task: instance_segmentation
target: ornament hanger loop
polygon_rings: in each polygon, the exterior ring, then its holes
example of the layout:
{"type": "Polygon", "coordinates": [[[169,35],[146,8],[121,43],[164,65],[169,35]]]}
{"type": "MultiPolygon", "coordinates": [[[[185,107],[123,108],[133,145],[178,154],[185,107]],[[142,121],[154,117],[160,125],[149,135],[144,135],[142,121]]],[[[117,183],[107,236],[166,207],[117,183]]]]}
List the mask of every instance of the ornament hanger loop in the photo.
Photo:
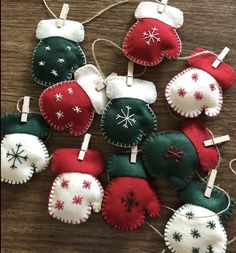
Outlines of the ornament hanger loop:
{"type": "MultiPolygon", "coordinates": [[[[16,108],[18,112],[22,113],[23,112],[20,108],[20,105],[23,100],[24,102],[25,97],[21,97],[17,102],[16,108]]],[[[38,99],[33,97],[28,97],[31,99],[38,102],[40,101],[38,99]]],[[[35,113],[39,113],[40,115],[40,112],[38,111],[30,111],[29,109],[29,112],[35,113]]]]}
{"type": "Polygon", "coordinates": [[[189,59],[202,55],[210,53],[211,54],[217,57],[218,57],[218,55],[211,51],[207,50],[200,52],[189,56],[179,57],[177,57],[177,60],[185,60],[189,59]]]}
{"type": "Polygon", "coordinates": [[[236,171],[234,170],[232,166],[233,162],[236,162],[236,159],[232,159],[229,164],[230,169],[232,172],[232,173],[236,175],[236,171]]]}

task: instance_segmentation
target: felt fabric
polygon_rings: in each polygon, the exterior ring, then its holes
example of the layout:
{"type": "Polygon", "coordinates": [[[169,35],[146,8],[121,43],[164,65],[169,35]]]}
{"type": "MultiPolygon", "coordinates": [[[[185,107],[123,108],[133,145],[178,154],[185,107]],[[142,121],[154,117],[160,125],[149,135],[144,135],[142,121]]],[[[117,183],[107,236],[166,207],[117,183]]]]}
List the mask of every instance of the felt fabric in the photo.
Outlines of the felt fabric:
{"type": "Polygon", "coordinates": [[[219,253],[225,253],[227,245],[227,237],[226,232],[221,222],[219,217],[213,212],[205,208],[194,205],[188,204],[179,208],[173,215],[167,223],[165,228],[164,235],[164,239],[167,246],[170,251],[174,253],[206,253],[204,252],[212,253],[210,252],[219,253]],[[210,216],[206,218],[198,218],[196,217],[210,216]]]}
{"type": "MultiPolygon", "coordinates": [[[[227,208],[228,204],[228,198],[226,194],[218,189],[214,187],[212,191],[211,196],[210,198],[205,197],[204,194],[206,188],[206,184],[202,182],[193,181],[189,184],[185,187],[185,188],[181,190],[180,195],[181,202],[184,204],[187,203],[204,207],[216,213],[218,213],[227,208]]],[[[234,201],[230,200],[231,204],[227,211],[223,212],[220,216],[222,218],[230,218],[232,215],[233,210],[234,206],[234,201]]]]}
{"type": "Polygon", "coordinates": [[[54,172],[59,174],[64,173],[76,172],[90,174],[94,176],[97,176],[103,172],[104,166],[105,166],[103,157],[100,152],[93,150],[87,150],[86,154],[85,155],[84,160],[80,161],[78,158],[80,151],[80,149],[76,148],[66,148],[64,149],[57,149],[53,154],[51,161],[51,168],[54,172]]]}
{"type": "Polygon", "coordinates": [[[65,223],[80,224],[78,223],[84,222],[88,219],[92,211],[99,212],[101,208],[101,204],[103,196],[103,189],[100,183],[96,178],[91,175],[87,174],[75,173],[61,173],[54,181],[51,190],[49,198],[48,209],[50,215],[55,218],[65,223]]]}
{"type": "MultiPolygon", "coordinates": [[[[157,126],[157,121],[154,113],[151,109],[148,104],[143,101],[139,99],[131,98],[118,98],[112,100],[107,104],[102,116],[101,121],[101,129],[102,133],[107,141],[112,144],[116,146],[129,148],[138,144],[141,140],[143,136],[147,136],[156,130],[157,126]]],[[[129,95],[132,96],[132,94],[129,95]]]]}
{"type": "MultiPolygon", "coordinates": [[[[236,73],[235,68],[234,68],[227,64],[223,61],[220,64],[217,68],[212,67],[213,62],[216,60],[216,56],[209,52],[210,53],[205,53],[188,59],[188,65],[192,67],[200,69],[206,72],[214,78],[216,79],[223,89],[227,89],[231,87],[236,79],[236,73]]],[[[201,52],[206,51],[206,49],[202,48],[196,48],[190,55],[194,55],[201,52]]]]}
{"type": "Polygon", "coordinates": [[[117,229],[128,230],[132,230],[136,229],[141,226],[144,221],[145,217],[145,213],[152,217],[157,217],[160,212],[160,204],[159,199],[154,191],[146,180],[140,178],[126,177],[120,177],[112,180],[109,185],[104,194],[102,205],[102,214],[105,221],[112,226],[117,229]]]}
{"type": "Polygon", "coordinates": [[[84,134],[90,126],[92,122],[94,115],[94,109],[90,99],[86,92],[82,88],[76,81],[69,81],[56,84],[44,90],[40,96],[40,110],[42,115],[49,125],[55,129],[59,130],[63,130],[68,129],[69,133],[73,135],[78,136],[84,134]]]}
{"type": "Polygon", "coordinates": [[[4,135],[16,133],[23,133],[30,134],[36,136],[40,138],[44,138],[48,136],[50,131],[50,128],[41,115],[37,113],[29,113],[28,115],[27,122],[21,122],[21,113],[17,112],[11,112],[13,113],[8,113],[4,114],[1,118],[1,133],[4,135]]]}
{"type": "Polygon", "coordinates": [[[1,181],[3,181],[12,184],[21,184],[25,183],[30,180],[34,173],[40,172],[45,169],[48,165],[49,161],[49,155],[47,150],[45,146],[39,138],[35,136],[28,134],[22,133],[6,134],[2,140],[1,147],[1,181]]]}
{"type": "Polygon", "coordinates": [[[191,141],[194,146],[197,153],[201,169],[207,172],[213,169],[217,166],[219,159],[219,154],[216,147],[214,146],[205,147],[204,145],[204,141],[207,140],[212,139],[212,135],[208,129],[206,128],[202,122],[196,119],[189,119],[181,123],[180,127],[180,131],[191,141]]]}
{"type": "Polygon", "coordinates": [[[220,112],[222,107],[223,101],[222,89],[221,89],[220,85],[214,77],[206,72],[200,69],[191,67],[185,70],[178,74],[170,81],[166,87],[165,94],[168,104],[178,113],[183,116],[192,118],[197,117],[203,112],[208,116],[212,117],[217,116],[220,112]]]}
{"type": "Polygon", "coordinates": [[[133,61],[138,64],[148,66],[153,66],[157,65],[166,57],[169,59],[177,58],[180,54],[182,49],[182,44],[180,39],[176,31],[176,28],[180,28],[183,24],[183,13],[178,9],[167,5],[164,13],[160,14],[158,13],[159,3],[149,2],[141,2],[137,8],[135,14],[135,18],[138,20],[131,28],[124,40],[123,46],[123,50],[125,55],[129,60],[133,61]]]}
{"type": "Polygon", "coordinates": [[[38,24],[38,26],[36,30],[36,38],[40,40],[42,40],[51,37],[61,37],[71,41],[79,43],[83,41],[84,39],[84,28],[82,24],[76,21],[66,20],[64,22],[63,26],[59,28],[57,26],[58,19],[50,19],[48,20],[41,20],[38,24]]]}
{"type": "Polygon", "coordinates": [[[34,80],[39,84],[45,86],[50,86],[56,83],[72,79],[74,71],[78,68],[86,64],[86,60],[85,55],[81,48],[77,43],[62,37],[47,37],[47,38],[40,40],[34,51],[32,63],[32,75],[34,80]]]}

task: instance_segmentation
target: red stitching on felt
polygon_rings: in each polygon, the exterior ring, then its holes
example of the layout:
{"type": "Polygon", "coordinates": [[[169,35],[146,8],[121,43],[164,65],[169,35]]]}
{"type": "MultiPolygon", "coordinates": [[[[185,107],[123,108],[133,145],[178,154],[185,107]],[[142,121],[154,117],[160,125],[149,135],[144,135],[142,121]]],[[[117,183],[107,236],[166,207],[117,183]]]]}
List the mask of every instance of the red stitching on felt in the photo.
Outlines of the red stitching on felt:
{"type": "Polygon", "coordinates": [[[173,144],[171,144],[168,151],[165,156],[167,160],[168,159],[174,158],[174,161],[176,164],[180,162],[181,158],[183,157],[185,152],[184,151],[183,149],[179,148],[175,148],[173,144]]]}

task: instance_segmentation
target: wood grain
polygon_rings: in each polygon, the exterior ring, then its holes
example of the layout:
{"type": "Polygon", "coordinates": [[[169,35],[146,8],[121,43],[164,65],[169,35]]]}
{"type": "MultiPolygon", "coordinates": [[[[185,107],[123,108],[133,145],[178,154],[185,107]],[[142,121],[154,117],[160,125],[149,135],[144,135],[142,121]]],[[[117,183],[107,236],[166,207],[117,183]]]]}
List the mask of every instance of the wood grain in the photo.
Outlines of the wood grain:
{"type": "MultiPolygon", "coordinates": [[[[145,223],[139,230],[129,233],[117,231],[105,224],[100,214],[93,214],[87,223],[78,226],[63,224],[49,216],[47,210],[47,200],[51,184],[56,175],[49,169],[33,178],[30,183],[20,186],[13,186],[2,183],[2,242],[1,247],[3,253],[12,252],[19,253],[40,252],[71,252],[87,253],[100,252],[104,253],[161,252],[165,247],[164,242],[145,223]]],[[[37,43],[35,36],[35,30],[38,22],[42,19],[51,18],[41,1],[29,0],[21,1],[15,0],[5,1],[1,1],[2,11],[2,90],[1,97],[2,112],[15,111],[16,102],[21,96],[28,95],[38,98],[43,89],[32,80],[31,73],[31,63],[32,53],[37,43]]],[[[219,53],[226,46],[230,47],[231,51],[227,58],[227,62],[235,66],[236,52],[235,44],[236,34],[236,7],[235,0],[197,0],[176,0],[171,3],[185,12],[185,25],[178,31],[183,43],[183,55],[188,55],[193,48],[202,46],[219,53]]],[[[218,136],[230,133],[231,138],[230,142],[220,146],[222,161],[218,175],[217,182],[236,199],[236,187],[235,178],[229,170],[228,164],[236,155],[236,86],[224,93],[224,107],[219,117],[212,119],[204,119],[208,127],[218,136]]],[[[94,63],[91,52],[91,43],[98,37],[110,39],[120,45],[129,28],[134,22],[133,13],[139,1],[132,1],[107,12],[86,26],[86,36],[82,46],[90,63],[94,63]]],[[[177,129],[178,122],[169,115],[164,96],[164,89],[167,82],[177,73],[185,68],[185,62],[165,60],[162,64],[154,68],[148,68],[143,78],[155,82],[158,90],[158,100],[153,107],[159,122],[159,130],[177,129]]],[[[114,71],[120,74],[126,74],[127,61],[121,52],[109,46],[99,45],[97,52],[103,70],[107,75],[114,71]]],[[[99,10],[114,2],[106,0],[95,1],[91,0],[70,0],[70,19],[82,21],[90,17],[99,10]]],[[[66,133],[53,131],[51,137],[47,143],[50,152],[59,147],[78,147],[83,139],[70,136],[66,133]]],[[[106,143],[99,130],[99,117],[96,118],[89,132],[93,134],[91,148],[101,150],[107,156],[112,153],[121,150],[106,143]]],[[[177,194],[165,181],[154,184],[164,204],[176,208],[180,205],[177,194]]],[[[171,213],[163,208],[161,215],[158,219],[147,219],[162,231],[171,213]]],[[[236,235],[236,215],[224,224],[230,239],[236,235]]],[[[63,1],[55,1],[49,0],[49,4],[56,13],[60,12],[63,1]]],[[[227,252],[236,252],[236,242],[228,247],[227,252]]],[[[104,174],[101,178],[103,185],[107,186],[106,177],[104,174]]],[[[143,69],[137,68],[137,72],[143,69]]]]}

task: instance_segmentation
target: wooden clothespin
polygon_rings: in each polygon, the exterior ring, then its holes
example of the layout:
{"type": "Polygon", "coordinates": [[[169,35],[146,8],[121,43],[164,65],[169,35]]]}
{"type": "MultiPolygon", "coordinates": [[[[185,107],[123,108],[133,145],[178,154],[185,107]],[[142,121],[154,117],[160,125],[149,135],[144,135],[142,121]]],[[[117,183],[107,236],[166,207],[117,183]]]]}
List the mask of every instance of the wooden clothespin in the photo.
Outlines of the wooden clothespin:
{"type": "Polygon", "coordinates": [[[62,9],[58,20],[57,21],[57,27],[59,28],[63,27],[64,23],[65,20],[67,19],[69,11],[69,5],[65,3],[64,2],[62,9]]]}
{"type": "Polygon", "coordinates": [[[131,157],[130,162],[134,164],[135,162],[136,164],[138,151],[138,146],[136,145],[137,146],[133,146],[131,149],[131,157]]]}
{"type": "Polygon", "coordinates": [[[158,9],[158,13],[160,13],[160,14],[164,12],[167,4],[168,4],[168,0],[162,0],[159,4],[158,9]]]}
{"type": "Polygon", "coordinates": [[[216,179],[217,171],[216,169],[212,169],[210,173],[210,176],[208,180],[206,188],[204,194],[205,197],[210,198],[211,196],[212,191],[214,187],[215,179],[216,179]]]}
{"type": "Polygon", "coordinates": [[[95,89],[96,87],[96,91],[98,91],[98,92],[102,90],[106,87],[106,85],[104,81],[103,81],[97,85],[96,85],[95,89]]]}
{"type": "Polygon", "coordinates": [[[82,160],[80,161],[84,160],[85,155],[88,149],[89,144],[91,136],[91,134],[85,134],[83,142],[79,153],[78,160],[82,160]]]}
{"type": "Polygon", "coordinates": [[[217,57],[217,59],[213,62],[212,66],[213,68],[217,68],[224,59],[229,52],[231,50],[227,47],[225,47],[222,51],[217,57]]]}
{"type": "Polygon", "coordinates": [[[204,146],[206,147],[222,143],[228,141],[230,141],[230,136],[228,135],[223,135],[225,136],[218,137],[204,141],[204,146]]]}
{"type": "Polygon", "coordinates": [[[30,110],[29,108],[30,102],[30,97],[28,96],[24,96],[23,101],[23,103],[21,115],[21,122],[27,122],[28,115],[30,110]]]}
{"type": "Polygon", "coordinates": [[[127,86],[132,86],[133,84],[133,80],[134,66],[134,62],[130,61],[128,63],[127,79],[127,86]]]}

